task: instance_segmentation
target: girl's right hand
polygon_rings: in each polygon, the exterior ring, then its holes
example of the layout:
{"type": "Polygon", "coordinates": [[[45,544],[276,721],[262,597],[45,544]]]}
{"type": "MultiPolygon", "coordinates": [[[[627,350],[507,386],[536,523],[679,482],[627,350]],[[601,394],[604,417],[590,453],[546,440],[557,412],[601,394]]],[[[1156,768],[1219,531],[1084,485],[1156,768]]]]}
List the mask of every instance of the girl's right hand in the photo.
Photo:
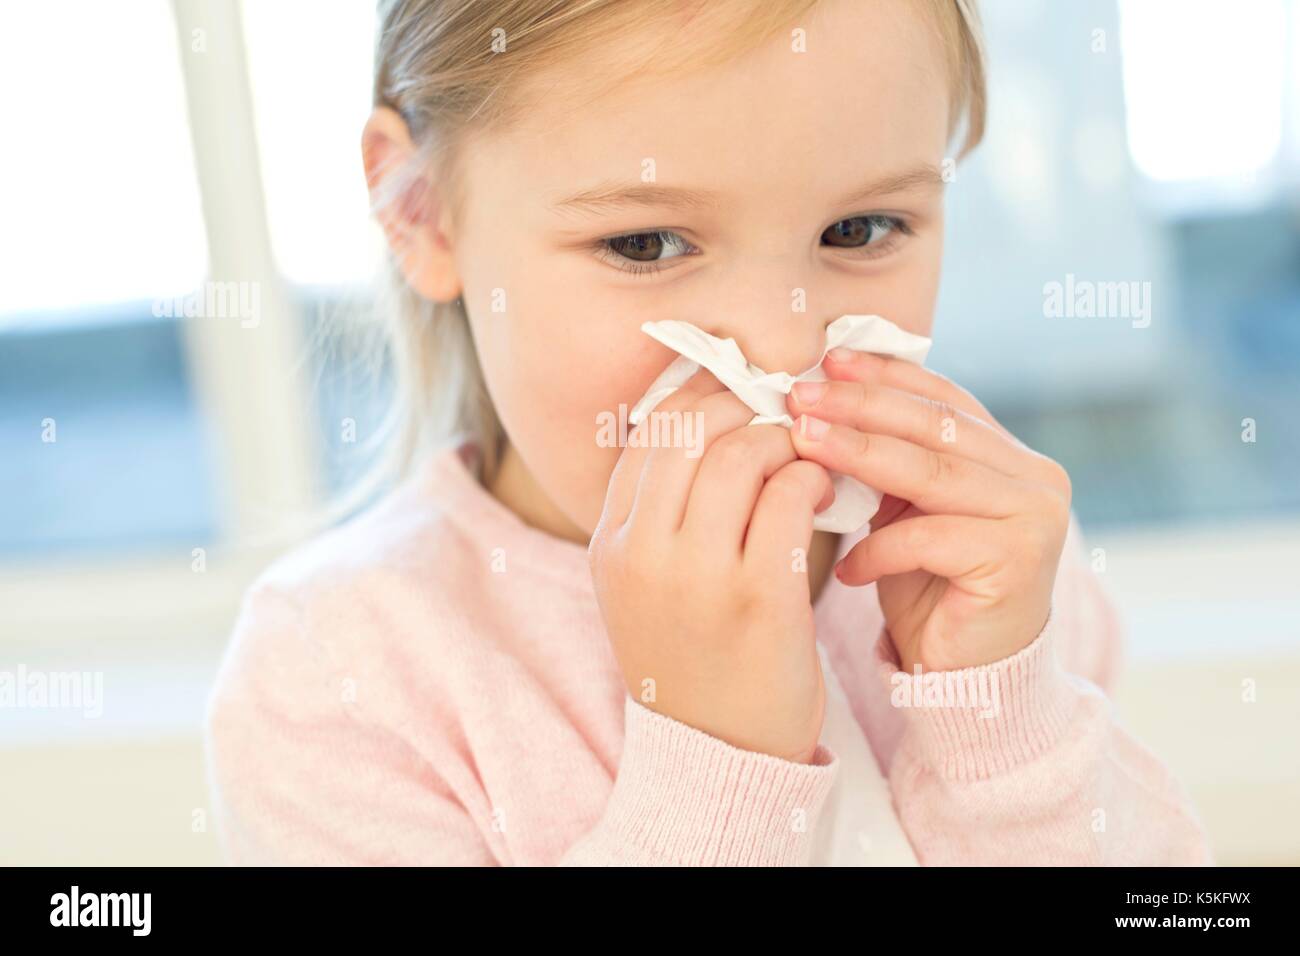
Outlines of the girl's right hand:
{"type": "Polygon", "coordinates": [[[815,637],[807,569],[813,517],[834,500],[830,478],[824,467],[797,457],[788,430],[776,425],[746,426],[754,413],[704,369],[656,407],[633,435],[673,412],[690,419],[695,431],[661,429],[691,438],[693,447],[635,448],[631,435],[611,478],[603,512],[588,549],[595,589],[609,637],[630,694],[648,707],[741,748],[808,764],[817,749],[824,714],[825,691],[815,637]]]}

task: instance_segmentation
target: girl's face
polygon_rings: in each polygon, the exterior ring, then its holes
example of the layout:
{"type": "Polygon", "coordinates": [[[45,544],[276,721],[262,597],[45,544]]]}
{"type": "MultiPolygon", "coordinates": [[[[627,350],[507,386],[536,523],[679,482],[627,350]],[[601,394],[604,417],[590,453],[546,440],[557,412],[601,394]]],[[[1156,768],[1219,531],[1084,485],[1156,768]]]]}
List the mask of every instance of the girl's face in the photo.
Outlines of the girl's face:
{"type": "Polygon", "coordinates": [[[795,27],[807,34],[802,53],[789,30],[725,65],[635,76],[577,110],[555,80],[607,75],[608,64],[644,51],[608,42],[597,53],[600,64],[575,59],[556,75],[531,84],[535,105],[520,124],[468,140],[461,155],[465,206],[449,238],[482,367],[496,410],[543,509],[568,518],[567,536],[586,541],[599,521],[608,481],[621,449],[598,445],[598,416],[631,407],[676,355],[638,330],[643,321],[686,320],[719,337],[733,337],[750,361],[767,371],[801,372],[821,358],[826,326],[842,313],[876,313],[915,333],[929,334],[937,290],[942,246],[942,178],[949,124],[948,74],[939,38],[909,0],[823,0],[795,27]]]}

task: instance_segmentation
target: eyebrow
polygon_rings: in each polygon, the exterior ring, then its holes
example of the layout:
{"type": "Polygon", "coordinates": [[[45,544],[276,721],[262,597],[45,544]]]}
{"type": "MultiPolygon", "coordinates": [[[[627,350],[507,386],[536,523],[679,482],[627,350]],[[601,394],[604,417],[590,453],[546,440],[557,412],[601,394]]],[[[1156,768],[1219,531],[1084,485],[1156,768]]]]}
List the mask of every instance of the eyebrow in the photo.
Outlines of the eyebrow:
{"type": "Polygon", "coordinates": [[[605,182],[594,187],[577,192],[552,204],[552,210],[559,212],[574,212],[596,214],[624,207],[657,207],[681,209],[695,209],[706,208],[717,205],[722,195],[714,191],[646,183],[626,185],[615,182],[605,182]]]}
{"type": "MultiPolygon", "coordinates": [[[[608,181],[567,196],[553,203],[551,209],[558,213],[574,212],[594,215],[626,207],[652,207],[685,210],[716,207],[723,195],[715,191],[649,183],[622,184],[608,181]]],[[[866,183],[840,199],[837,205],[846,206],[876,197],[921,188],[941,188],[945,181],[938,167],[928,163],[923,163],[904,171],[888,174],[866,183]]]]}
{"type": "Polygon", "coordinates": [[[927,163],[922,163],[901,172],[888,174],[866,184],[841,198],[837,205],[846,206],[877,197],[912,190],[942,188],[945,183],[945,178],[937,166],[927,163]]]}

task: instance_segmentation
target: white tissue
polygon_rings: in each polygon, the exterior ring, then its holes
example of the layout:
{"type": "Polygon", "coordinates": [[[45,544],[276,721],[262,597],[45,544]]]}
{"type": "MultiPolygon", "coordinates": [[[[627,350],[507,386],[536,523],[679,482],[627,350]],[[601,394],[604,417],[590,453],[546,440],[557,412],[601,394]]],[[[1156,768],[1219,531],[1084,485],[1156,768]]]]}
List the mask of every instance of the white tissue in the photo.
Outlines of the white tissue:
{"type": "MultiPolygon", "coordinates": [[[[685,321],[667,320],[642,324],[642,331],[679,354],[631,410],[627,419],[633,427],[702,367],[706,368],[757,414],[748,424],[780,424],[790,429],[795,422],[785,409],[785,397],[797,381],[825,381],[821,363],[829,349],[839,347],[895,357],[922,365],[932,342],[929,338],[911,333],[876,315],[842,315],[829,325],[823,354],[813,366],[795,377],[785,372],[766,372],[747,361],[734,339],[719,339],[685,321]]],[[[840,533],[853,533],[867,524],[879,508],[882,495],[848,475],[832,473],[835,501],[814,519],[814,529],[840,533]]]]}

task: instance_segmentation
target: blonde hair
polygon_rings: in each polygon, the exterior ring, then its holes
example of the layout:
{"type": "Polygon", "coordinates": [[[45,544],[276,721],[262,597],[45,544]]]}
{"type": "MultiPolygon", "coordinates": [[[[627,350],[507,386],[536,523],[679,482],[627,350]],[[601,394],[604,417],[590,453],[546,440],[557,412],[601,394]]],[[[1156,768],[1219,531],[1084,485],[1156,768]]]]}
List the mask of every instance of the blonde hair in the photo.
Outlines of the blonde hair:
{"type": "MultiPolygon", "coordinates": [[[[644,37],[665,16],[665,6],[629,0],[379,0],[373,102],[401,114],[419,151],[417,167],[393,174],[377,204],[406,201],[413,183],[432,172],[456,216],[463,198],[456,176],[455,147],[470,130],[509,122],[526,104],[516,94],[520,81],[582,55],[588,58],[581,71],[571,71],[574,88],[592,88],[591,55],[614,37],[644,37]],[[504,39],[508,52],[497,52],[493,38],[504,39]]],[[[382,455],[331,511],[344,513],[385,484],[408,475],[421,459],[455,435],[469,435],[480,448],[479,479],[489,481],[497,466],[504,436],[485,385],[462,300],[441,304],[424,299],[405,283],[390,251],[383,269],[368,363],[373,374],[388,364],[394,389],[388,411],[373,442],[382,455]]],[[[964,119],[963,156],[977,145],[984,132],[986,98],[981,29],[974,0],[923,0],[948,56],[953,136],[964,119]]],[[[716,62],[761,42],[814,6],[818,0],[770,0],[746,6],[742,16],[713,1],[708,12],[723,17],[726,29],[707,31],[713,46],[687,50],[691,63],[716,62]]],[[[647,50],[647,63],[662,67],[686,31],[676,30],[669,45],[647,50]]],[[[698,1],[668,8],[686,17],[705,10],[698,1]]],[[[611,72],[615,82],[630,75],[624,64],[611,72]]]]}

